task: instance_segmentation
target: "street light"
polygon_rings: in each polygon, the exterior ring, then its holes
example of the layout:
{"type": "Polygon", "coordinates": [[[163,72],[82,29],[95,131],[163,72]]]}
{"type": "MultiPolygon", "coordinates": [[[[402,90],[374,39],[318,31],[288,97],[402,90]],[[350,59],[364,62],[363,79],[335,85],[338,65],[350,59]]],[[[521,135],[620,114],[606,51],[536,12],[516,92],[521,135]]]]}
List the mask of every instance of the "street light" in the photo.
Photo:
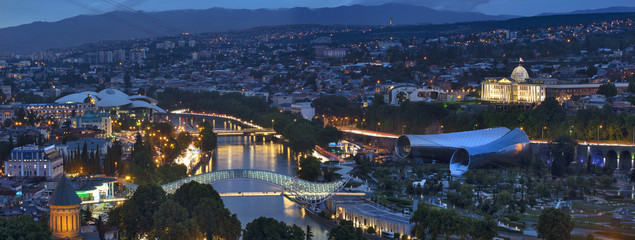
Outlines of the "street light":
{"type": "Polygon", "coordinates": [[[548,129],[547,128],[545,125],[542,130],[542,135],[541,140],[544,140],[544,130],[548,129]]]}
{"type": "Polygon", "coordinates": [[[378,128],[379,128],[381,124],[379,121],[377,124],[377,130],[375,131],[379,131],[378,128]]]}
{"type": "Polygon", "coordinates": [[[600,125],[599,126],[597,130],[597,141],[599,145],[600,140],[599,135],[600,129],[604,126],[600,125]]]}

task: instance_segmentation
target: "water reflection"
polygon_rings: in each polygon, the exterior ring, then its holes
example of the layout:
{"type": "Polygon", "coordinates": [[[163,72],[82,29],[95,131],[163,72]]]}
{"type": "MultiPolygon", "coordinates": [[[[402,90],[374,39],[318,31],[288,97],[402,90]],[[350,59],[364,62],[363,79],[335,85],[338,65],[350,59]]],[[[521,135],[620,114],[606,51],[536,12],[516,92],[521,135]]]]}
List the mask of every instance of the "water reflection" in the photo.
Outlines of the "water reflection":
{"type": "MultiPolygon", "coordinates": [[[[213,170],[240,169],[255,169],[272,171],[291,176],[295,176],[297,172],[298,162],[293,159],[289,148],[274,142],[255,142],[254,138],[234,136],[236,137],[222,137],[218,139],[218,147],[210,164],[203,165],[198,170],[202,172],[213,170]]],[[[243,226],[260,216],[271,217],[289,224],[295,224],[304,229],[309,225],[316,239],[327,239],[327,229],[308,215],[303,208],[288,199],[281,196],[262,196],[260,197],[224,197],[223,200],[228,209],[237,215],[243,226]]],[[[261,182],[246,180],[231,180],[212,184],[218,192],[249,192],[282,191],[277,187],[261,182]]]]}

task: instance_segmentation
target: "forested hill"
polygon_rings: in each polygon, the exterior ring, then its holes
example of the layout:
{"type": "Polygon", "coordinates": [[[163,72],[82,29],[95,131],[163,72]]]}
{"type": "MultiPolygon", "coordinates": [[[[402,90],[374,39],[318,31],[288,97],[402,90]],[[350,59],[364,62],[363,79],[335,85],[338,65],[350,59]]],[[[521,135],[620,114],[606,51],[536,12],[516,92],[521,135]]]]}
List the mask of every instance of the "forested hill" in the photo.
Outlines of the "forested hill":
{"type": "Polygon", "coordinates": [[[140,38],[157,37],[187,33],[193,34],[207,32],[215,32],[251,28],[259,26],[272,26],[296,24],[347,25],[388,25],[391,18],[395,24],[431,24],[508,19],[514,16],[494,16],[471,12],[457,12],[436,10],[426,7],[392,3],[378,6],[366,6],[358,5],[311,9],[302,7],[282,9],[235,9],[213,8],[202,10],[177,10],[157,12],[146,12],[118,11],[97,15],[83,15],[69,18],[55,22],[37,22],[9,28],[0,29],[0,51],[7,51],[19,53],[44,50],[50,48],[69,47],[87,43],[108,40],[119,40],[133,38],[140,38]]]}
{"type": "Polygon", "coordinates": [[[635,12],[629,12],[627,13],[609,13],[575,14],[526,17],[498,21],[482,21],[429,25],[407,25],[379,28],[372,31],[360,32],[350,32],[337,34],[335,38],[345,41],[353,39],[360,41],[371,39],[375,39],[387,36],[391,36],[396,38],[413,37],[433,37],[439,35],[457,33],[471,33],[499,29],[520,30],[530,28],[546,27],[553,26],[587,24],[620,19],[635,19],[635,12]]]}

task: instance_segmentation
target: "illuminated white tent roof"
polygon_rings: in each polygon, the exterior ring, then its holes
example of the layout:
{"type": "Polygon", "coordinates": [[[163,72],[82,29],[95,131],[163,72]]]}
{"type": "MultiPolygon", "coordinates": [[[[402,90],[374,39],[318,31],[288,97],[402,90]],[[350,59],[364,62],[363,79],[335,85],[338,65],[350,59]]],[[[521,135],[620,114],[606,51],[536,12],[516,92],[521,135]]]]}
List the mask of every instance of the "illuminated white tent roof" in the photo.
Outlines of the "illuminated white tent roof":
{"type": "Polygon", "coordinates": [[[98,93],[97,92],[89,91],[84,91],[86,92],[76,93],[70,94],[60,98],[54,102],[59,103],[82,103],[88,96],[89,95],[95,99],[95,101],[99,101],[102,100],[97,97],[98,93]]]}
{"type": "Polygon", "coordinates": [[[62,97],[55,101],[57,103],[83,103],[86,98],[90,96],[94,99],[97,107],[106,107],[104,108],[115,107],[128,106],[131,108],[143,108],[152,109],[162,113],[166,112],[155,105],[157,102],[156,100],[146,96],[130,96],[116,89],[105,89],[99,92],[88,91],[72,94],[62,97]]]}

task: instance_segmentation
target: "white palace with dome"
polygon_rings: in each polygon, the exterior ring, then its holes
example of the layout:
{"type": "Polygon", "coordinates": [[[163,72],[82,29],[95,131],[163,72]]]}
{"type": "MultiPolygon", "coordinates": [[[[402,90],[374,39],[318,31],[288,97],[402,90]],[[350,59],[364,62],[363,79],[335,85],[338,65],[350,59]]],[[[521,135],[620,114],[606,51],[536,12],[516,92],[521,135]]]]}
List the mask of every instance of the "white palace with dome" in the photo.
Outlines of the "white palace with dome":
{"type": "Polygon", "coordinates": [[[513,70],[510,78],[486,78],[481,84],[481,99],[486,101],[510,103],[538,103],[544,101],[546,94],[546,86],[542,80],[536,83],[532,83],[527,80],[531,80],[527,71],[523,66],[520,65],[513,70]]]}

